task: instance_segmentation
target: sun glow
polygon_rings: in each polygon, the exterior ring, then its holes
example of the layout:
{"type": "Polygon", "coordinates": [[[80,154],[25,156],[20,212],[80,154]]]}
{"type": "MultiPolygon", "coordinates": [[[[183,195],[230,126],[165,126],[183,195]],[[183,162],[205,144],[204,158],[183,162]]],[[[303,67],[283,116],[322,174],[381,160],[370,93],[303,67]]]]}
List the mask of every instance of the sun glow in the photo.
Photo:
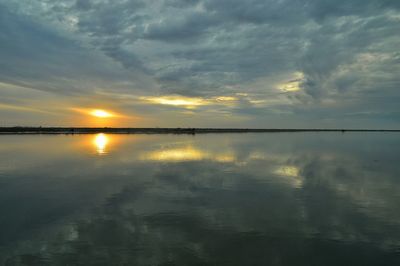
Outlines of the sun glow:
{"type": "Polygon", "coordinates": [[[301,90],[302,83],[303,83],[305,78],[303,73],[299,72],[295,72],[291,80],[284,83],[280,85],[279,89],[284,92],[296,92],[301,90]]]}
{"type": "Polygon", "coordinates": [[[162,96],[160,97],[142,97],[139,99],[149,102],[153,104],[158,104],[165,105],[178,106],[184,107],[189,109],[193,109],[199,106],[206,105],[210,104],[210,102],[204,99],[200,98],[193,97],[175,96],[162,96]]]}
{"type": "Polygon", "coordinates": [[[113,116],[112,114],[104,110],[98,109],[94,109],[96,110],[93,110],[89,113],[93,116],[101,118],[108,118],[113,116]]]}
{"type": "Polygon", "coordinates": [[[217,105],[234,106],[239,99],[238,97],[230,96],[216,96],[211,98],[193,97],[189,97],[177,95],[169,95],[171,96],[148,97],[140,97],[139,99],[147,102],[152,104],[165,105],[173,106],[178,107],[189,109],[195,109],[202,106],[217,105]]]}

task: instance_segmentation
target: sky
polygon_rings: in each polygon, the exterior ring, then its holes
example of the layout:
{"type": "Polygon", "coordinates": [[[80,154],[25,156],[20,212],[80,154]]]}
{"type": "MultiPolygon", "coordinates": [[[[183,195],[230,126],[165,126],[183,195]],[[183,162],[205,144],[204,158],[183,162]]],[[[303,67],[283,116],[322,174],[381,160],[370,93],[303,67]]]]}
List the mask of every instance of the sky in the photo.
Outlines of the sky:
{"type": "Polygon", "coordinates": [[[0,126],[97,126],[152,127],[238,127],[261,128],[374,128],[400,129],[400,0],[134,0],[0,0],[0,126]]]}

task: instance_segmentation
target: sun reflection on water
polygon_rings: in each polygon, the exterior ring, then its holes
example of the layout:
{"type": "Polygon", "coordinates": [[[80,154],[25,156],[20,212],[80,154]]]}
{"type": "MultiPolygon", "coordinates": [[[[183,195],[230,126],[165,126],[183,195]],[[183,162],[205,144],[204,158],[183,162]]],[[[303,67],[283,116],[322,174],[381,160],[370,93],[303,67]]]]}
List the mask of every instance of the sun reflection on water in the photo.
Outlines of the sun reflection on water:
{"type": "Polygon", "coordinates": [[[93,142],[96,148],[96,150],[97,154],[102,155],[106,154],[107,152],[107,144],[109,143],[109,139],[108,136],[103,133],[100,133],[96,135],[93,142]]]}

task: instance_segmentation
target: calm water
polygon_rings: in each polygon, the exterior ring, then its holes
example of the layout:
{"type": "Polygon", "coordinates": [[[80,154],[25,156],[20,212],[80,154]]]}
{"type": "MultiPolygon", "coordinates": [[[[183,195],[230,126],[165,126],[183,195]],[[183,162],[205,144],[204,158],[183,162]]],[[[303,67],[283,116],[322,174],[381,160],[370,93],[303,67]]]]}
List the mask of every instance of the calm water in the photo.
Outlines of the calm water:
{"type": "Polygon", "coordinates": [[[104,135],[46,136],[42,135],[22,136],[0,136],[0,265],[264,265],[400,265],[400,133],[281,133],[272,134],[168,135],[104,135]]]}

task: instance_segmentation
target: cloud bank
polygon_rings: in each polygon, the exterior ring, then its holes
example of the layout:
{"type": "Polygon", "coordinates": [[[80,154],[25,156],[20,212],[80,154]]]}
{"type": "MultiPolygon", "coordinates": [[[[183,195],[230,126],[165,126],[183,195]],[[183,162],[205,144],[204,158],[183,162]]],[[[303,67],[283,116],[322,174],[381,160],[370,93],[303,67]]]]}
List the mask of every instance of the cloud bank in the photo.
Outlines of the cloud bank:
{"type": "Polygon", "coordinates": [[[400,2],[385,0],[318,1],[302,0],[253,0],[249,1],[229,0],[161,0],[157,1],[121,0],[6,1],[0,0],[0,116],[5,124],[23,123],[27,119],[33,123],[54,124],[63,114],[66,107],[104,105],[123,113],[141,118],[139,126],[227,126],[268,127],[400,127],[400,110],[398,106],[400,77],[400,2]],[[28,114],[14,108],[31,108],[39,110],[39,115],[28,114]],[[168,104],[166,99],[174,99],[181,102],[196,102],[202,104],[168,104]]]}

